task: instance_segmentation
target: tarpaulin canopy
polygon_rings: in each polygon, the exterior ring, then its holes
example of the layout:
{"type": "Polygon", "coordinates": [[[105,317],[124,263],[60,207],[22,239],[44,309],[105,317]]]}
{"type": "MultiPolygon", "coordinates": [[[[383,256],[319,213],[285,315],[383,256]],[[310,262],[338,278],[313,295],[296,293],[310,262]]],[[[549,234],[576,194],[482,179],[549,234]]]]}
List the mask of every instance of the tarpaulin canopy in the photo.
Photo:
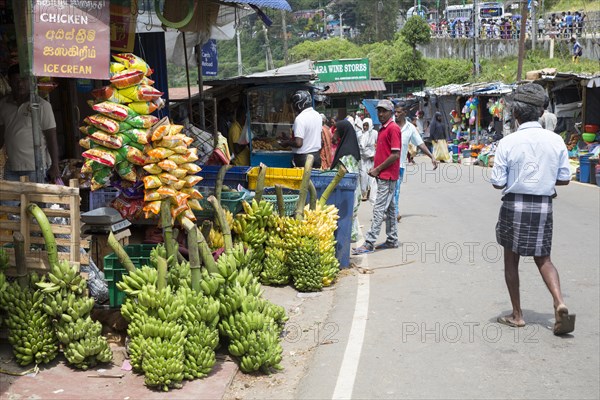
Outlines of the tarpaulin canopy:
{"type": "Polygon", "coordinates": [[[340,81],[328,83],[322,83],[320,84],[330,86],[321,94],[329,95],[333,94],[352,93],[377,92],[384,92],[386,88],[383,80],[358,80],[354,81],[340,81]]]}
{"type": "Polygon", "coordinates": [[[222,0],[223,2],[228,3],[233,3],[254,5],[260,7],[266,7],[276,9],[280,9],[288,11],[292,11],[291,6],[284,0],[222,0]]]}

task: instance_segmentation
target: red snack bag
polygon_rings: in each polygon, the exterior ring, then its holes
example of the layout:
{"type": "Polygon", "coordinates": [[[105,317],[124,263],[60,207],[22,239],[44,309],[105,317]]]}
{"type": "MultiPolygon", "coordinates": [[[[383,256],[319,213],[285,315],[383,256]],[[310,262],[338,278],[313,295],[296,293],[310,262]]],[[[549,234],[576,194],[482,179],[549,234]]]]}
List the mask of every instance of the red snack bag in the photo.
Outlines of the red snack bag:
{"type": "Polygon", "coordinates": [[[161,97],[164,93],[158,90],[151,86],[142,84],[138,85],[134,84],[134,85],[119,90],[119,94],[135,101],[152,101],[157,99],[161,97]]]}
{"type": "Polygon", "coordinates": [[[119,131],[120,127],[119,123],[116,121],[101,114],[94,114],[96,115],[89,116],[84,119],[84,122],[108,133],[115,134],[119,131]]]}
{"type": "MultiPolygon", "coordinates": [[[[118,89],[123,89],[131,87],[139,84],[144,77],[144,73],[141,71],[133,69],[128,69],[117,73],[113,75],[110,79],[111,84],[115,86],[118,89]]],[[[125,93],[119,93],[129,98],[136,100],[129,96],[125,93]]]]}
{"type": "Polygon", "coordinates": [[[138,114],[126,105],[116,103],[109,101],[105,101],[100,103],[92,105],[93,110],[118,121],[124,121],[129,118],[132,118],[138,116],[138,114]]]}

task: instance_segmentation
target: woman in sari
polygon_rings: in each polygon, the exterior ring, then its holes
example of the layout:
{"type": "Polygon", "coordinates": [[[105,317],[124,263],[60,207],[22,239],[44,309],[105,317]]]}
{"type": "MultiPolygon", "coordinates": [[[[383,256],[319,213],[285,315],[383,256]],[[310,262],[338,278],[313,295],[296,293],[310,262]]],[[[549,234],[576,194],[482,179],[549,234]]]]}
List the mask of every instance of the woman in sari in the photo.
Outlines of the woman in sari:
{"type": "Polygon", "coordinates": [[[436,112],[434,118],[431,123],[429,128],[430,134],[431,139],[433,144],[433,153],[436,160],[443,162],[451,162],[452,160],[448,151],[448,145],[447,140],[446,131],[442,122],[442,115],[440,112],[436,112]]]}

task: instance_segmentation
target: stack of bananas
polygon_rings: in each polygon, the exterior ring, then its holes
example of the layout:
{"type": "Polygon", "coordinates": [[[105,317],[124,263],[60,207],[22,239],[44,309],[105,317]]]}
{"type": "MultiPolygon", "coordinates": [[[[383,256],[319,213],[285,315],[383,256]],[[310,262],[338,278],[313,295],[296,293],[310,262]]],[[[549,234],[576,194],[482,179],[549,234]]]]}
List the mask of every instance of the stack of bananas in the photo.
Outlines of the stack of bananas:
{"type": "Polygon", "coordinates": [[[43,312],[43,294],[34,286],[39,280],[38,275],[34,273],[30,275],[30,282],[28,287],[22,288],[17,282],[7,283],[5,275],[0,271],[0,307],[7,312],[8,316],[5,321],[9,331],[8,339],[13,348],[13,352],[18,363],[24,366],[34,362],[38,364],[51,362],[56,356],[58,349],[57,339],[49,316],[43,312]]]}
{"type": "Polygon", "coordinates": [[[290,274],[288,266],[286,264],[287,255],[286,254],[286,248],[282,233],[282,229],[284,217],[273,215],[274,225],[269,230],[269,235],[266,243],[265,254],[265,258],[263,264],[263,268],[260,274],[260,282],[267,285],[284,285],[289,282],[290,274]]]}
{"type": "MultiPolygon", "coordinates": [[[[301,235],[296,237],[290,238],[287,259],[287,264],[291,274],[294,286],[298,290],[302,292],[320,291],[323,286],[323,282],[322,271],[320,263],[319,242],[317,237],[306,235],[301,235]]],[[[305,228],[307,224],[302,224],[305,228]]]]}
{"type": "Polygon", "coordinates": [[[191,288],[191,270],[189,262],[185,261],[178,263],[173,263],[168,270],[167,277],[167,283],[173,291],[177,291],[181,288],[191,288]]]}
{"type": "Polygon", "coordinates": [[[64,354],[67,360],[73,367],[85,370],[99,362],[110,362],[112,358],[112,352],[105,338],[101,336],[102,324],[91,320],[90,313],[94,305],[94,299],[85,295],[87,284],[75,267],[67,261],[63,260],[52,266],[50,271],[44,279],[36,284],[44,295],[42,310],[55,322],[57,336],[64,347],[64,354]]]}
{"type": "Polygon", "coordinates": [[[339,219],[338,210],[334,205],[322,205],[318,202],[316,208],[313,210],[306,206],[304,210],[304,219],[307,228],[308,234],[318,238],[319,242],[320,263],[322,272],[322,284],[326,287],[331,285],[339,273],[339,262],[335,255],[335,245],[336,243],[334,234],[337,227],[337,220],[339,219]]]}
{"type": "MultiPolygon", "coordinates": [[[[220,306],[219,302],[211,297],[196,293],[189,288],[185,288],[180,290],[182,294],[186,299],[186,306],[183,318],[185,327],[187,331],[187,338],[184,348],[185,352],[184,371],[184,375],[186,379],[200,378],[209,374],[216,362],[215,349],[219,342],[219,333],[217,327],[219,316],[220,306]]],[[[216,280],[210,280],[209,286],[213,285],[216,280]]]]}
{"type": "Polygon", "coordinates": [[[249,267],[251,271],[255,276],[259,276],[262,270],[265,256],[265,244],[269,234],[267,230],[270,225],[273,226],[273,205],[265,200],[259,203],[254,198],[250,204],[243,200],[242,203],[245,213],[236,215],[236,220],[233,224],[233,231],[237,234],[237,238],[252,250],[252,258],[249,267]]]}
{"type": "Polygon", "coordinates": [[[220,332],[229,338],[229,344],[228,349],[232,355],[239,357],[241,371],[247,373],[260,370],[266,373],[281,369],[282,350],[279,340],[283,325],[287,318],[283,308],[273,304],[262,298],[254,296],[247,296],[242,303],[239,310],[227,318],[220,321],[220,332]]]}
{"type": "MultiPolygon", "coordinates": [[[[208,236],[207,241],[211,249],[211,250],[215,250],[219,249],[224,248],[225,244],[224,237],[222,231],[218,229],[213,226],[210,231],[208,236]]],[[[224,214],[229,227],[232,227],[234,224],[234,217],[232,213],[227,209],[223,209],[224,214]]],[[[218,218],[216,221],[218,225],[218,218]]]]}

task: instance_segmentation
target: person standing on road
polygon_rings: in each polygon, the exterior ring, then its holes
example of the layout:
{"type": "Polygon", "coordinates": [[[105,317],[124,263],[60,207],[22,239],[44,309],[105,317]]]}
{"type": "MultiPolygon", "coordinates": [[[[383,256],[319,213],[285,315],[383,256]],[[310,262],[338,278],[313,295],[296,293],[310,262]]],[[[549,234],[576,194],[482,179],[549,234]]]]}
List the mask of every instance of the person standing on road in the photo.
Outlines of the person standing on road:
{"type": "Polygon", "coordinates": [[[439,161],[444,162],[450,162],[452,161],[448,151],[448,147],[446,130],[442,122],[442,116],[441,112],[436,112],[434,117],[431,122],[429,129],[430,135],[433,145],[435,158],[439,161]]]}
{"type": "Polygon", "coordinates": [[[539,84],[525,84],[517,88],[509,100],[514,118],[519,124],[518,131],[501,139],[496,150],[494,165],[491,176],[491,183],[497,189],[503,189],[502,205],[496,229],[497,242],[504,248],[505,279],[513,309],[512,314],[498,317],[498,322],[513,327],[524,327],[525,323],[520,303],[518,267],[520,256],[532,256],[547,287],[552,295],[556,321],[553,330],[555,335],[567,334],[574,330],[575,316],[570,314],[563,300],[558,273],[551,260],[551,251],[553,224],[552,201],[556,194],[555,186],[566,185],[570,182],[570,173],[568,151],[561,137],[548,130],[542,128],[538,121],[544,106],[546,95],[544,89],[539,84]]]}
{"type": "Polygon", "coordinates": [[[399,244],[397,231],[396,208],[393,198],[396,184],[399,177],[401,142],[401,133],[400,128],[393,120],[394,104],[388,100],[380,100],[377,105],[377,113],[381,126],[378,136],[374,161],[374,167],[369,171],[369,175],[376,178],[377,184],[377,193],[373,211],[372,225],[365,237],[365,241],[363,245],[353,250],[352,254],[357,255],[370,253],[376,249],[398,248],[399,244]],[[379,235],[382,223],[385,219],[387,239],[385,243],[375,246],[375,242],[379,235]]]}
{"type": "Polygon", "coordinates": [[[333,158],[334,152],[332,149],[332,136],[331,131],[328,125],[328,118],[324,114],[320,114],[322,121],[322,135],[321,139],[322,143],[322,147],[320,151],[321,163],[321,167],[324,169],[330,169],[332,165],[331,163],[333,158]]]}
{"type": "MultiPolygon", "coordinates": [[[[360,150],[357,136],[353,126],[348,120],[342,120],[336,124],[336,132],[340,139],[340,143],[335,153],[332,163],[332,168],[339,168],[338,165],[342,164],[348,172],[358,174],[360,170],[359,164],[360,162],[360,150]]],[[[360,203],[360,199],[361,191],[360,184],[357,184],[355,189],[351,238],[354,243],[358,238],[359,225],[358,222],[358,210],[360,203]]]]}
{"type": "Polygon", "coordinates": [[[279,142],[284,147],[292,147],[293,157],[293,162],[296,167],[304,167],[307,156],[310,154],[314,156],[313,168],[321,168],[321,162],[320,154],[321,144],[322,118],[318,112],[312,107],[312,95],[306,90],[298,90],[292,97],[291,101],[294,109],[298,114],[295,119],[292,129],[293,135],[293,139],[284,139],[279,142]]]}
{"type": "Polygon", "coordinates": [[[360,180],[362,197],[362,201],[366,201],[369,197],[369,192],[374,186],[375,179],[367,173],[373,168],[375,152],[375,148],[378,133],[373,127],[373,123],[371,118],[365,118],[363,122],[363,132],[359,140],[361,162],[360,169],[360,180]]]}
{"type": "Polygon", "coordinates": [[[400,162],[399,178],[396,185],[394,195],[394,202],[398,212],[397,219],[398,223],[401,219],[399,208],[399,202],[400,188],[403,178],[405,169],[407,164],[408,154],[408,147],[411,144],[417,147],[431,159],[434,171],[438,167],[438,163],[433,155],[425,145],[415,126],[406,119],[406,102],[399,102],[395,107],[395,118],[396,122],[401,128],[401,138],[402,148],[400,162]]]}
{"type": "MultiPolygon", "coordinates": [[[[5,169],[4,179],[11,181],[19,181],[21,177],[26,176],[32,182],[36,182],[36,167],[35,162],[30,100],[30,76],[20,76],[20,65],[16,64],[9,67],[8,72],[8,79],[11,89],[11,93],[0,100],[0,149],[4,145],[8,159],[5,169]]],[[[55,119],[52,108],[49,102],[39,97],[40,117],[40,122],[42,133],[41,143],[42,161],[50,183],[55,183],[60,177],[58,148],[55,119]]]]}
{"type": "Polygon", "coordinates": [[[544,105],[544,111],[538,122],[541,124],[542,128],[552,131],[554,131],[556,127],[557,123],[557,119],[556,115],[548,110],[549,104],[549,98],[547,95],[544,105]]]}

